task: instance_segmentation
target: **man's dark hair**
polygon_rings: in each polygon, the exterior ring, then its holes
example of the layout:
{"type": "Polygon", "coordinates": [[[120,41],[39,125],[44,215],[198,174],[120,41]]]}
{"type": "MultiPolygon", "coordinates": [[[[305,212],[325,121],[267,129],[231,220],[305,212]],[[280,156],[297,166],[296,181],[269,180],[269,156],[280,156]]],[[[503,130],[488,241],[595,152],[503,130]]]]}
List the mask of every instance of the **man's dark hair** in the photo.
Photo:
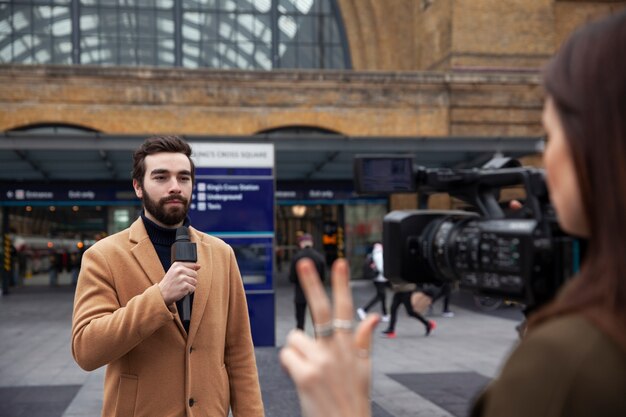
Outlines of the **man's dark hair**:
{"type": "Polygon", "coordinates": [[[136,180],[143,188],[143,180],[145,173],[145,160],[146,156],[163,152],[178,153],[182,153],[186,155],[190,162],[192,182],[195,180],[195,169],[194,164],[191,158],[191,149],[187,142],[180,137],[176,136],[154,136],[146,139],[143,143],[133,154],[133,162],[132,179],[136,180]]]}

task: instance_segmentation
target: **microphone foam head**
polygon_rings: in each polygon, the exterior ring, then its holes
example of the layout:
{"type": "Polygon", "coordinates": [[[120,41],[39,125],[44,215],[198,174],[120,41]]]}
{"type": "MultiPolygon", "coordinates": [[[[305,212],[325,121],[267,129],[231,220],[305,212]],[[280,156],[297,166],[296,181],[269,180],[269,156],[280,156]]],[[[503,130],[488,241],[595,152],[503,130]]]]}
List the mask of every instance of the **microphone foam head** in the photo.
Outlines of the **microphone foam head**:
{"type": "Polygon", "coordinates": [[[181,226],[177,228],[176,233],[176,241],[190,241],[190,239],[188,229],[186,226],[181,226]]]}

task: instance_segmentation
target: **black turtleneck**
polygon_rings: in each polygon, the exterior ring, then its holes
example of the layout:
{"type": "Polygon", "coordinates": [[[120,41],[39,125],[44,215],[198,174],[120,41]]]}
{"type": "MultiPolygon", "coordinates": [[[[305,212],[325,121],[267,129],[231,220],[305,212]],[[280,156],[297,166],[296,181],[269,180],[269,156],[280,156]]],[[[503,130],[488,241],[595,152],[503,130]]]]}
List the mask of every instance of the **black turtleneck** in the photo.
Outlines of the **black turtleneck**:
{"type": "MultiPolygon", "coordinates": [[[[171,245],[175,242],[176,234],[176,228],[165,228],[158,225],[146,217],[144,212],[142,210],[141,217],[149,237],[154,247],[160,261],[163,267],[164,271],[168,271],[171,265],[171,245]]],[[[182,313],[182,299],[176,302],[179,315],[182,313]]],[[[189,332],[189,321],[183,321],[183,325],[186,331],[189,332]]],[[[188,217],[186,217],[183,224],[185,226],[189,226],[190,222],[188,217]]],[[[192,309],[193,303],[193,292],[190,296],[190,304],[192,309]]]]}

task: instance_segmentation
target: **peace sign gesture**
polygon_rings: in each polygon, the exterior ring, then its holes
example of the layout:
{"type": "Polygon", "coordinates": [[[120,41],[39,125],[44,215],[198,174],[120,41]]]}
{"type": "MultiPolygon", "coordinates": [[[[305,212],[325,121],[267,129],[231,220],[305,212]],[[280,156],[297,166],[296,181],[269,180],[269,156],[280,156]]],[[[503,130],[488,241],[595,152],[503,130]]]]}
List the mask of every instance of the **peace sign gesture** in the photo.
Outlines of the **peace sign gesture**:
{"type": "Polygon", "coordinates": [[[309,259],[302,259],[297,265],[298,276],[312,314],[317,339],[312,339],[300,330],[295,330],[289,333],[285,346],[280,353],[281,363],[295,382],[304,417],[331,417],[348,416],[369,417],[371,413],[370,401],[371,365],[370,359],[371,335],[380,318],[376,315],[370,315],[353,331],[353,306],[351,293],[349,287],[349,270],[347,262],[341,258],[333,263],[331,274],[333,309],[318,276],[314,265],[309,259]]]}

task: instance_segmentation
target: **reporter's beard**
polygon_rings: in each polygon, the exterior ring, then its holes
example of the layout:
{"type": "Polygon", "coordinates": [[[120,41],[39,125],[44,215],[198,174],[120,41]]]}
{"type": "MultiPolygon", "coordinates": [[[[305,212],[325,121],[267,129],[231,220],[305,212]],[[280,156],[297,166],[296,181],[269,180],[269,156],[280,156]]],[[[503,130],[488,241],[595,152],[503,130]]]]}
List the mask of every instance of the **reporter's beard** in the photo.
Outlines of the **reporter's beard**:
{"type": "Polygon", "coordinates": [[[189,208],[189,200],[188,200],[182,196],[175,195],[166,197],[159,200],[158,202],[152,199],[148,193],[144,190],[142,201],[145,209],[148,212],[157,220],[164,225],[169,226],[175,226],[183,222],[187,216],[189,208]],[[166,202],[175,200],[182,202],[182,207],[179,206],[167,207],[166,202]]]}

